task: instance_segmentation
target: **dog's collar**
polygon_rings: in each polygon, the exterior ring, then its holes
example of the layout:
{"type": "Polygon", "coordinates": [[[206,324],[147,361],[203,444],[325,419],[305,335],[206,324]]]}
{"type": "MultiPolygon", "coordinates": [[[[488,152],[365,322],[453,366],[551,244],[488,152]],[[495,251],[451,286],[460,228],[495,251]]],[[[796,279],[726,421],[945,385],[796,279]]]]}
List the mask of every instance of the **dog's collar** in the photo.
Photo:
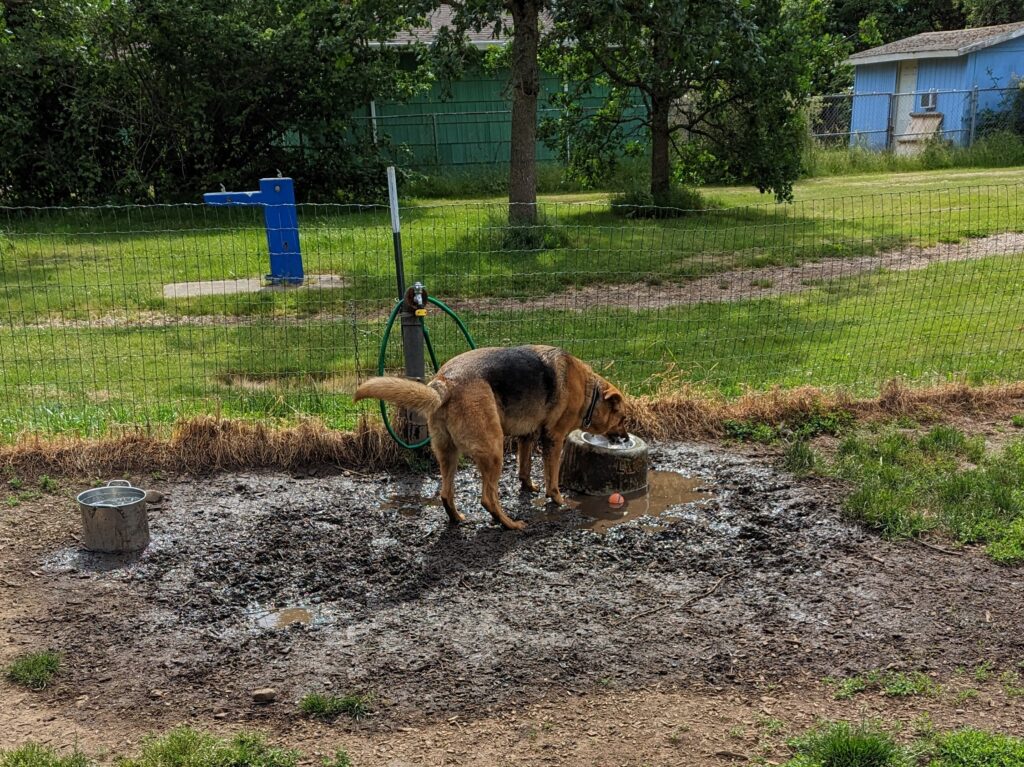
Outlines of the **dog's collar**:
{"type": "Polygon", "coordinates": [[[595,409],[600,397],[601,387],[599,382],[595,380],[594,385],[593,393],[587,410],[582,423],[583,428],[588,428],[591,424],[595,409]]]}

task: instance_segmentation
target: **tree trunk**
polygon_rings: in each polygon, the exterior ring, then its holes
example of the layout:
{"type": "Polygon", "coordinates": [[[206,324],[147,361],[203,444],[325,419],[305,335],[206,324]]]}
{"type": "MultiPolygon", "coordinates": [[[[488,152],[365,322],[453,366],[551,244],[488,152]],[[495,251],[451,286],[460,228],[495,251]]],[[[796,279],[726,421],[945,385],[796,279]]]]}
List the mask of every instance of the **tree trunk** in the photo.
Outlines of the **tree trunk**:
{"type": "Polygon", "coordinates": [[[536,198],[536,151],[537,105],[540,83],[539,68],[537,57],[539,42],[539,0],[512,0],[509,4],[513,20],[512,59],[511,76],[513,95],[511,126],[509,189],[509,221],[513,224],[533,224],[537,221],[536,198]]]}
{"type": "Polygon", "coordinates": [[[670,139],[669,122],[670,100],[659,96],[651,96],[651,194],[656,205],[664,205],[668,203],[670,190],[670,139]]]}

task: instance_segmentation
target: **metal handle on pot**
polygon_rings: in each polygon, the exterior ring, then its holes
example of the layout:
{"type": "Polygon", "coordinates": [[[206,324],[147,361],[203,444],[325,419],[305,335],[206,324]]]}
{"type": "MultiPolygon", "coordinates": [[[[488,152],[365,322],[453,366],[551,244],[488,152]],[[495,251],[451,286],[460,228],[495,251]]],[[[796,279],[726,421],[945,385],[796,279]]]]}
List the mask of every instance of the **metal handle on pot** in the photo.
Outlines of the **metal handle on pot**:
{"type": "Polygon", "coordinates": [[[122,479],[109,480],[106,486],[109,487],[117,486],[120,487],[133,487],[129,481],[122,479]]]}

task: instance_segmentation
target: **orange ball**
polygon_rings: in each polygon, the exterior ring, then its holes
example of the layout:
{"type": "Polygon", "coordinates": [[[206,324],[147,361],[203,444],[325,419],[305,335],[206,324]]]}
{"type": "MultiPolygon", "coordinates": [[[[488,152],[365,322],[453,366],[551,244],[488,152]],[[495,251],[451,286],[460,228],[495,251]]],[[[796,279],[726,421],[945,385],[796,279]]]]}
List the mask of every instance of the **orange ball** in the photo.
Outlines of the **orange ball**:
{"type": "Polygon", "coordinates": [[[625,503],[625,499],[622,494],[617,492],[610,495],[608,501],[609,505],[613,508],[618,508],[622,507],[625,503]]]}

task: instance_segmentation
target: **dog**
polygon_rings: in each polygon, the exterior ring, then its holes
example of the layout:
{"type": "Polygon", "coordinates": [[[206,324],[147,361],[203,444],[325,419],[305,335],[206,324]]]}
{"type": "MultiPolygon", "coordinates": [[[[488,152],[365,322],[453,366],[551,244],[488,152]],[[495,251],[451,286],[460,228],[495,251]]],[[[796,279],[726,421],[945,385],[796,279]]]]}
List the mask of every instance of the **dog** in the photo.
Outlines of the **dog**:
{"type": "Polygon", "coordinates": [[[429,384],[398,377],[372,377],[357,388],[353,400],[380,399],[426,415],[433,450],[441,470],[440,499],[453,525],[465,520],[455,506],[454,480],[460,455],[470,456],[480,472],[482,483],[481,502],[496,522],[511,530],[522,530],[526,523],[510,519],[501,508],[498,489],[503,460],[505,436],[517,437],[518,476],[525,491],[538,491],[530,476],[532,454],[538,440],[542,447],[545,493],[554,504],[565,504],[559,489],[560,458],[567,435],[576,428],[614,437],[624,436],[624,399],[621,392],[582,361],[557,347],[533,345],[508,348],[480,348],[458,355],[443,365],[429,384]]]}

